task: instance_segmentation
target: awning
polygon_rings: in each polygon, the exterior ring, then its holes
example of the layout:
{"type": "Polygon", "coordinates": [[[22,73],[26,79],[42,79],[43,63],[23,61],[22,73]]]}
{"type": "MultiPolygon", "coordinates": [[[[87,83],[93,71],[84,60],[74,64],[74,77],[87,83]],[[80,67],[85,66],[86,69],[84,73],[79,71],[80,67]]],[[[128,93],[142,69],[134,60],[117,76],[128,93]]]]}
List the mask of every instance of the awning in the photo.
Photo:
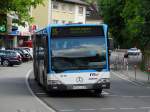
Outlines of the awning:
{"type": "Polygon", "coordinates": [[[22,31],[21,33],[20,31],[20,36],[31,36],[31,33],[27,31],[22,31]]]}
{"type": "Polygon", "coordinates": [[[17,36],[21,34],[20,33],[19,31],[12,31],[12,32],[7,35],[17,36]]]}

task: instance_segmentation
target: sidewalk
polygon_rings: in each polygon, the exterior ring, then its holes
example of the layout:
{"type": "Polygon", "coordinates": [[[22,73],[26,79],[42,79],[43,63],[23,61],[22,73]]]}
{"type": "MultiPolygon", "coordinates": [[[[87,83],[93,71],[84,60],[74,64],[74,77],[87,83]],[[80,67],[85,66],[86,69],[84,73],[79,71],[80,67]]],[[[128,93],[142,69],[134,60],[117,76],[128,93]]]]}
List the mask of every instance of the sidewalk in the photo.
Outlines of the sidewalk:
{"type": "Polygon", "coordinates": [[[112,70],[112,71],[118,74],[121,74],[127,77],[128,77],[128,79],[137,83],[144,86],[150,87],[150,74],[147,73],[140,70],[141,69],[136,69],[136,71],[132,69],[133,70],[127,70],[129,71],[125,70],[118,70],[116,71],[112,70]]]}

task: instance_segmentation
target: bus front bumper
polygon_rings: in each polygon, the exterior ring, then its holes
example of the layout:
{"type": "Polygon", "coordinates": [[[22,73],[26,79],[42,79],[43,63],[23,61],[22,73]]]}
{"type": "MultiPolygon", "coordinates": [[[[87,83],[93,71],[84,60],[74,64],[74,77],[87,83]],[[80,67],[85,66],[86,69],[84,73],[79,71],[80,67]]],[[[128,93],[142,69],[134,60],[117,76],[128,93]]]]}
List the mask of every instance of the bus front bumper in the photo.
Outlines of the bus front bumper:
{"type": "Polygon", "coordinates": [[[61,90],[59,91],[68,90],[96,90],[105,89],[109,89],[110,87],[110,82],[105,82],[107,83],[103,83],[89,84],[54,84],[48,85],[48,89],[51,90],[61,90]]]}

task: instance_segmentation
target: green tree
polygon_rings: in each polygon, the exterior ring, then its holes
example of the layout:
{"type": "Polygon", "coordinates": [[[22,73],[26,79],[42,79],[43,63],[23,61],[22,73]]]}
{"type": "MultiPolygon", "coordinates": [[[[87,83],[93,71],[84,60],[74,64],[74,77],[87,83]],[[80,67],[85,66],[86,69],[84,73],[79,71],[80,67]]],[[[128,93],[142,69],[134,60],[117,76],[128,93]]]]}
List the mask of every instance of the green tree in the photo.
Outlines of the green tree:
{"type": "Polygon", "coordinates": [[[141,47],[139,39],[140,40],[142,37],[142,31],[144,24],[145,19],[143,15],[142,17],[143,8],[142,7],[141,0],[127,0],[125,4],[124,8],[121,14],[121,15],[124,19],[125,24],[124,31],[126,32],[124,36],[127,37],[127,41],[130,46],[136,46],[141,47]]]}
{"type": "Polygon", "coordinates": [[[98,2],[99,10],[103,18],[104,22],[108,24],[109,26],[109,28],[110,36],[111,34],[114,39],[117,45],[118,46],[122,45],[123,47],[124,43],[124,39],[125,40],[123,35],[124,35],[123,29],[125,24],[124,25],[124,21],[121,15],[120,15],[124,7],[125,1],[126,0],[99,0],[98,2]]]}
{"type": "Polygon", "coordinates": [[[113,36],[117,43],[121,45],[121,47],[130,47],[137,46],[141,48],[148,47],[150,47],[150,24],[150,0],[109,0],[98,0],[99,7],[101,15],[103,16],[104,22],[108,24],[110,28],[110,34],[113,36]]]}
{"type": "Polygon", "coordinates": [[[142,34],[141,32],[142,37],[140,39],[140,44],[143,49],[146,48],[149,50],[150,50],[150,7],[149,3],[150,5],[150,0],[143,0],[141,4],[142,4],[142,6],[143,12],[142,10],[142,15],[144,18],[145,19],[143,28],[142,29],[142,34]]]}
{"type": "Polygon", "coordinates": [[[40,4],[43,4],[43,0],[0,0],[0,14],[8,14],[12,13],[17,15],[18,17],[17,21],[16,22],[20,24],[22,24],[25,22],[23,21],[32,22],[33,18],[31,17],[29,13],[30,11],[31,6],[34,7],[35,7],[40,4]]]}

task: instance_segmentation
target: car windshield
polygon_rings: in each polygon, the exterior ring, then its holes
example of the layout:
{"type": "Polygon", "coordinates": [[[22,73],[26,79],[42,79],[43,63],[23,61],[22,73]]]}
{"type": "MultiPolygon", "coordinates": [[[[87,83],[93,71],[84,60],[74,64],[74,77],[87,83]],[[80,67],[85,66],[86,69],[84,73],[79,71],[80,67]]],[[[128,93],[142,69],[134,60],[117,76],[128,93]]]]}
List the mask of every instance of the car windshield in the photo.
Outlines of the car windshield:
{"type": "Polygon", "coordinates": [[[137,50],[137,48],[132,48],[129,50],[137,50]]]}
{"type": "Polygon", "coordinates": [[[7,56],[14,56],[14,57],[18,54],[16,52],[12,51],[7,51],[5,52],[7,56]]]}
{"type": "Polygon", "coordinates": [[[51,43],[52,51],[51,53],[52,57],[52,70],[54,70],[56,72],[60,72],[68,70],[72,70],[87,69],[93,69],[99,71],[106,67],[106,54],[105,39],[103,38],[94,37],[86,38],[74,38],[70,37],[72,38],[66,38],[52,39],[51,43]]]}

